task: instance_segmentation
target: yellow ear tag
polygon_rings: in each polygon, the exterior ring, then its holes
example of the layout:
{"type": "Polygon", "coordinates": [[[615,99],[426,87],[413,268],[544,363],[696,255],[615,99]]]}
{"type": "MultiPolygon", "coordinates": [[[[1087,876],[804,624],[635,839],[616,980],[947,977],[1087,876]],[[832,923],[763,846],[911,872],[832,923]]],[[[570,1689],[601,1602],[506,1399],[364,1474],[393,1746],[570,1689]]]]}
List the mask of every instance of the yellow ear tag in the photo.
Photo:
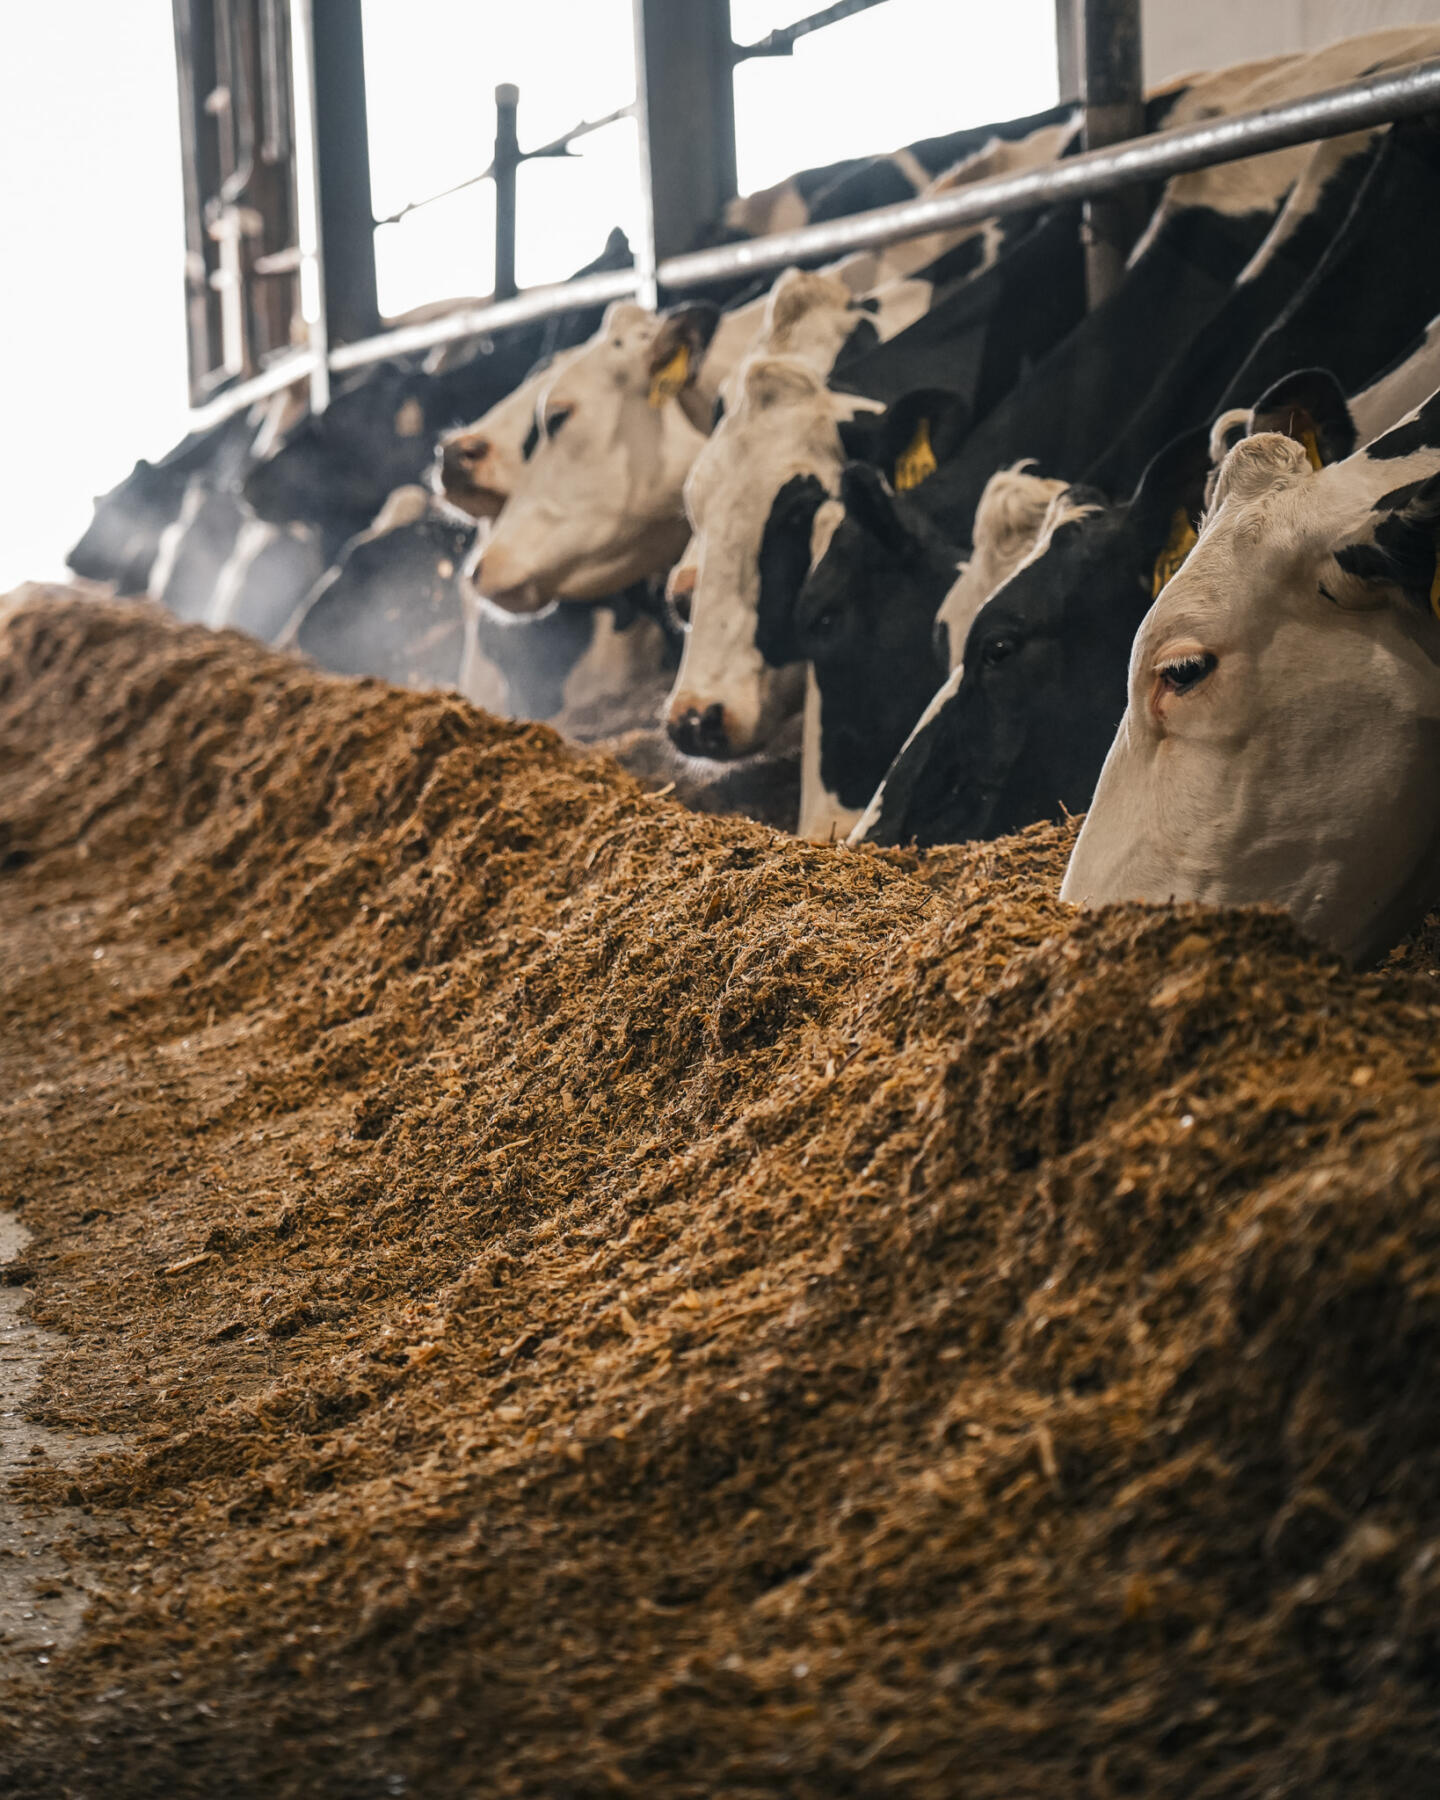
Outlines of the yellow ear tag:
{"type": "Polygon", "coordinates": [[[1318,471],[1323,467],[1323,463],[1315,432],[1308,429],[1298,433],[1298,440],[1305,450],[1312,469],[1318,471]]]}
{"type": "Polygon", "coordinates": [[[667,400],[676,396],[685,387],[689,373],[689,346],[681,344],[667,362],[652,373],[648,398],[651,407],[658,408],[667,400]]]}
{"type": "Polygon", "coordinates": [[[1191,524],[1185,507],[1178,507],[1173,515],[1170,533],[1165,545],[1155,563],[1152,578],[1152,599],[1157,598],[1165,586],[1179,569],[1197,541],[1197,535],[1191,524]]]}
{"type": "Polygon", "coordinates": [[[1437,555],[1436,567],[1429,590],[1429,602],[1433,615],[1440,621],[1440,555],[1437,555]]]}
{"type": "Polygon", "coordinates": [[[897,492],[909,491],[919,485],[938,468],[937,461],[930,439],[930,421],[923,418],[918,422],[909,445],[897,458],[894,471],[894,486],[897,492]]]}

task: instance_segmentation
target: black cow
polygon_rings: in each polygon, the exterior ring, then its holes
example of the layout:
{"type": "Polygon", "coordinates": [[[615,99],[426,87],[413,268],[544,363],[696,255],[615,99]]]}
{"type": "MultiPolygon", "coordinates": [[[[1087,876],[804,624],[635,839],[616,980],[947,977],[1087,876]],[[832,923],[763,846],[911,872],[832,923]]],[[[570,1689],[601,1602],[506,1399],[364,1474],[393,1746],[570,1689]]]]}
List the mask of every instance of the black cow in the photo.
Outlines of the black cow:
{"type": "Polygon", "coordinates": [[[1202,428],[1177,439],[1151,463],[1129,503],[1111,506],[1094,490],[1071,489],[1072,511],[1062,515],[1041,553],[1020,568],[977,613],[965,645],[962,663],[887,775],[865,835],[870,843],[931,845],[997,836],[1087,807],[1125,705],[1129,649],[1169,557],[1179,557],[1201,514],[1209,469],[1208,432],[1202,428]]]}

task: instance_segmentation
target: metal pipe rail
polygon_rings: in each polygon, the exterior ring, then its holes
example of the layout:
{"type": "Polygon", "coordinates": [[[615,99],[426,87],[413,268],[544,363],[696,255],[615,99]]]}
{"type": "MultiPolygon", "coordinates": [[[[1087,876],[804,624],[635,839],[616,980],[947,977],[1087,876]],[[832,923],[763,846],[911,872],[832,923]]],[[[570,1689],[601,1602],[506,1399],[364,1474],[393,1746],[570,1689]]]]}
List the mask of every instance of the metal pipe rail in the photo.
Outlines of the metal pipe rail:
{"type": "MultiPolygon", "coordinates": [[[[1053,164],[815,225],[665,259],[656,271],[660,285],[673,291],[763,273],[797,262],[883,246],[922,234],[1064,201],[1084,199],[1134,185],[1440,110],[1440,58],[1271,107],[1176,128],[1074,156],[1053,164]]],[[[345,370],[581,306],[600,304],[636,293],[640,277],[633,271],[615,271],[523,293],[512,300],[476,307],[335,348],[328,359],[331,370],[345,370]]],[[[228,391],[192,417],[197,426],[223,418],[278,385],[268,373],[228,391]]],[[[309,358],[302,352],[292,363],[308,370],[309,358]]]]}

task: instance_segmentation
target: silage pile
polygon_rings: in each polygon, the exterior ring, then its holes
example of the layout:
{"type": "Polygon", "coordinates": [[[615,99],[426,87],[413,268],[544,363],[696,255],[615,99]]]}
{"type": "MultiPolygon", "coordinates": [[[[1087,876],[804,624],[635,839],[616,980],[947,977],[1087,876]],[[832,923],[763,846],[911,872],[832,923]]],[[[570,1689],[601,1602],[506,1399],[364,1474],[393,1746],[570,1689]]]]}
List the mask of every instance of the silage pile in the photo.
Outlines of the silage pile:
{"type": "Polygon", "coordinates": [[[47,1417],[130,1434],[134,1452],[93,1466],[70,1497],[92,1509],[77,1558],[104,1592],[82,1642],[3,1705],[0,1780],[19,1796],[1048,1796],[1395,1795],[1432,1791],[1440,1772],[1440,1049],[1432,941],[1365,976],[1309,951],[1277,917],[1127,912],[1076,918],[1052,900],[1069,835],[1055,829],[926,860],[837,852],[685,812],[538,728],[496,724],[451,698],[324,678],[237,639],[174,627],[147,611],[49,598],[8,620],[0,663],[0,1201],[22,1207],[39,1316],[73,1335],[42,1396],[47,1417]]]}

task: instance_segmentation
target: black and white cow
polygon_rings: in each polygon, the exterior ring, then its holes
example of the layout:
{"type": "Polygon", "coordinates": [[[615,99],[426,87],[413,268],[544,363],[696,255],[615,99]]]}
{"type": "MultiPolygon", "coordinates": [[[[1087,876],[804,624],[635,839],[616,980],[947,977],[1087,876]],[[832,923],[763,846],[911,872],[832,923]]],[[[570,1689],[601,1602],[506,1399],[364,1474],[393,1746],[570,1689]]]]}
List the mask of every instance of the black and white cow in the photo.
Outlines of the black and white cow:
{"type": "Polygon", "coordinates": [[[375,675],[411,687],[454,687],[498,716],[546,720],[581,740],[652,724],[675,664],[675,648],[656,607],[642,595],[620,596],[601,606],[559,605],[540,615],[513,619],[476,596],[465,572],[476,540],[476,528],[417,486],[397,490],[373,526],[352,540],[292,618],[281,640],[335,673],[375,675]]]}
{"type": "Polygon", "coordinates": [[[1127,703],[1061,890],[1061,898],[1084,906],[1129,901],[1281,906],[1315,939],[1361,962],[1380,955],[1419,920],[1440,894],[1440,505],[1440,397],[1438,393],[1391,431],[1341,461],[1315,468],[1313,420],[1299,417],[1240,441],[1223,463],[1198,543],[1143,622],[1130,660],[1127,703]]]}
{"type": "Polygon", "coordinates": [[[262,420],[254,409],[187,437],[156,464],[142,459],[122,482],[95,501],[92,522],[66,558],[71,570],[86,580],[111,583],[119,595],[134,596],[146,593],[165,532],[178,520],[192,484],[224,489],[238,479],[262,420]]]}
{"type": "Polygon", "coordinates": [[[1128,504],[1110,505],[1095,490],[1068,488],[1053,500],[1035,550],[975,614],[959,664],[929,705],[854,834],[871,843],[931,845],[999,835],[1086,807],[1125,702],[1125,675],[1131,643],[1159,582],[1186,545],[1201,514],[1209,470],[1209,433],[1203,428],[1178,440],[1155,458],[1128,504]]]}

